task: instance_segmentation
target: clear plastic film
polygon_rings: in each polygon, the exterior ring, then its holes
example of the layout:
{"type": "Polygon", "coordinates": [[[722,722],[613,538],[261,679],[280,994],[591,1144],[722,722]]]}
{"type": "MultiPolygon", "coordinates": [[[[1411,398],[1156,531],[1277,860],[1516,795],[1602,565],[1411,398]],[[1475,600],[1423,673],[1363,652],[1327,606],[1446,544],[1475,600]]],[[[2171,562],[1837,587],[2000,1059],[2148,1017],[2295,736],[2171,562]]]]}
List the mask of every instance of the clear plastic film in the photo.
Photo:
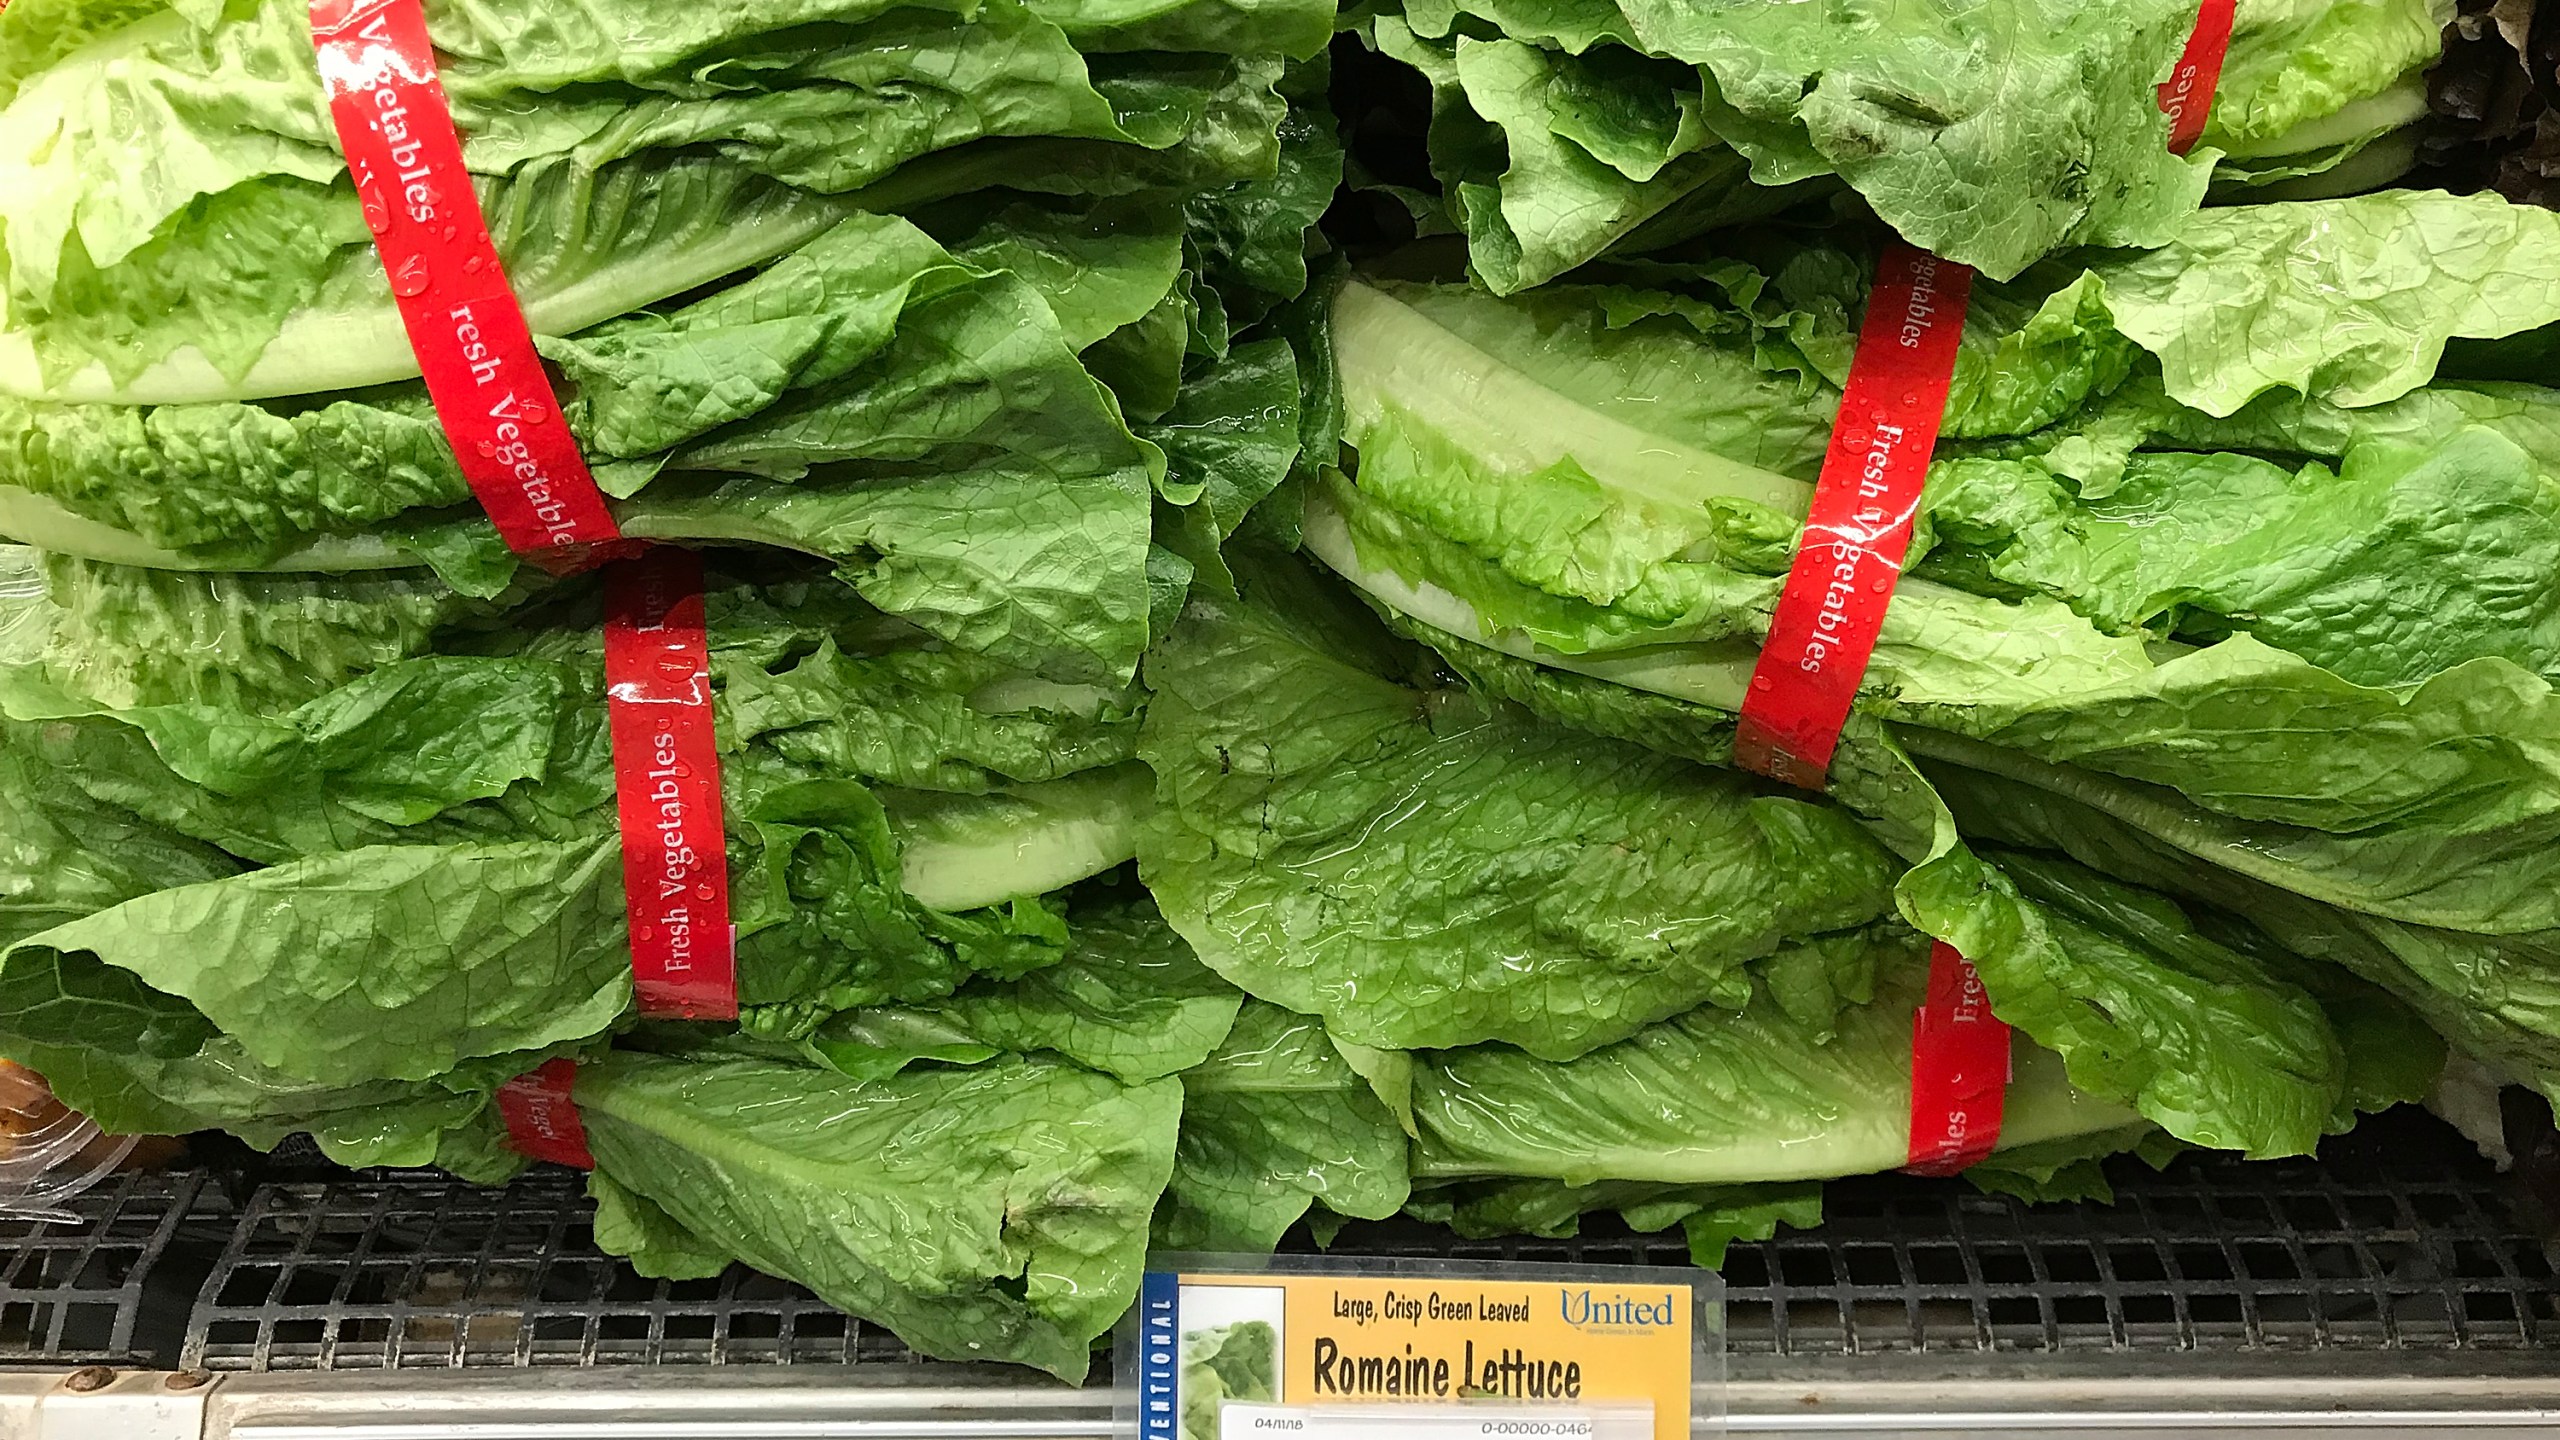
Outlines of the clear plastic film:
{"type": "Polygon", "coordinates": [[[166,1158],[176,1143],[165,1138],[105,1135],[92,1120],[62,1104],[39,1075],[20,1066],[0,1060],[0,1209],[0,1214],[64,1223],[78,1220],[68,1204],[122,1168],[166,1158]]]}
{"type": "Polygon", "coordinates": [[[0,663],[35,659],[43,653],[53,633],[53,616],[36,552],[21,546],[0,545],[0,663]]]}

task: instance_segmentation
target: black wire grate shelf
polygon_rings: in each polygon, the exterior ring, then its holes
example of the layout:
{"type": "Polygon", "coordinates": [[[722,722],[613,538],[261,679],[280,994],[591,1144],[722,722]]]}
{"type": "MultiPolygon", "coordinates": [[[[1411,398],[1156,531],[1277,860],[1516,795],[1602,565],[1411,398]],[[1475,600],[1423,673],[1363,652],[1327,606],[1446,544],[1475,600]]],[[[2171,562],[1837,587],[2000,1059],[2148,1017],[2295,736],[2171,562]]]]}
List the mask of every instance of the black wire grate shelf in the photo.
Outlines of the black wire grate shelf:
{"type": "MultiPolygon", "coordinates": [[[[1956,1182],[1874,1177],[1832,1185],[1823,1228],[1733,1248],[1727,1259],[1729,1349],[1735,1354],[1797,1357],[1921,1352],[2560,1351],[2560,1271],[2483,1161],[2435,1121],[2411,1113],[2380,1118],[2312,1160],[2252,1164],[2190,1156],[2157,1173],[2130,1161],[2116,1168],[2117,1203],[2027,1206],[1956,1182]]],[[[594,1250],[588,1205],[574,1176],[546,1170],[497,1191],[421,1175],[388,1174],[260,1185],[250,1197],[201,1292],[182,1363],[217,1370],[339,1370],[618,1365],[906,1365],[919,1363],[884,1331],[850,1320],[796,1286],[738,1268],[711,1282],[653,1282],[594,1250]]],[[[1643,1236],[1596,1224],[1578,1239],[1466,1242],[1417,1223],[1351,1226],[1337,1251],[1603,1263],[1686,1264],[1679,1234],[1643,1236]]]]}
{"type": "Polygon", "coordinates": [[[1738,1251],[1725,1270],[1734,1290],[1732,1349],[1794,1355],[1902,1350],[2525,1350],[2560,1344],[2560,1287],[2548,1255],[2478,1176],[2369,1172],[2351,1177],[2313,1163],[2254,1165],[2219,1160],[2182,1166],[2124,1187],[2115,1206],[2022,1206],[2005,1199],[1959,1193],[1928,1197],[1864,1187],[1835,1199],[1823,1230],[1738,1251]]]}
{"type": "Polygon", "coordinates": [[[916,1361],[889,1333],[849,1318],[796,1285],[735,1266],[712,1281],[652,1281],[595,1247],[584,1186],[567,1172],[543,1168],[497,1190],[422,1174],[392,1174],[263,1185],[254,1192],[205,1284],[180,1362],[186,1368],[271,1371],[666,1364],[872,1364],[916,1361]]]}
{"type": "Polygon", "coordinates": [[[137,1174],[116,1176],[63,1204],[69,1221],[0,1213],[0,1367],[145,1363],[174,1347],[204,1265],[189,1266],[177,1255],[217,1210],[201,1175],[137,1174]]]}
{"type": "MultiPolygon", "coordinates": [[[[1922,1352],[2496,1350],[2560,1349],[2560,1276],[2543,1244],[2513,1213],[2482,1168],[2405,1164],[2346,1172],[2334,1161],[2260,1162],[2190,1159],[2157,1174],[2119,1172],[2115,1204],[2026,1205],[1955,1183],[1877,1176],[1830,1186],[1822,1228],[1731,1248],[1726,1261],[1728,1351],[1742,1355],[1808,1356],[1922,1352]]],[[[1671,1265],[1687,1259],[1680,1237],[1618,1233],[1560,1241],[1448,1242],[1359,1235],[1354,1247],[1484,1258],[1671,1265]]]]}

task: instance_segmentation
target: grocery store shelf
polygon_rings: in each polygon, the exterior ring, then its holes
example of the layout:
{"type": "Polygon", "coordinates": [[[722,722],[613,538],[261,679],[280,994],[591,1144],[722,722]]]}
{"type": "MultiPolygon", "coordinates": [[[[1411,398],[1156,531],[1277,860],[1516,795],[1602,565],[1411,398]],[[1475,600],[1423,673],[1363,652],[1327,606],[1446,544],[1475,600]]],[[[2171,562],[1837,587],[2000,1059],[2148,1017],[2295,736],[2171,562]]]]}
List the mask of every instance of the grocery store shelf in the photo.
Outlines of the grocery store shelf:
{"type": "Polygon", "coordinates": [[[209,1192],[203,1175],[120,1175],[69,1204],[78,1222],[66,1225],[23,1214],[0,1214],[0,1365],[144,1364],[175,1351],[206,1261],[175,1259],[192,1225],[199,1240],[228,1230],[228,1214],[209,1192]]]}
{"type": "MultiPolygon", "coordinates": [[[[2331,1144],[2317,1160],[2250,1164],[2192,1156],[2161,1172],[2120,1164],[2115,1203],[2027,1206],[1953,1182],[1879,1176],[1832,1186],[1823,1228],[1735,1247],[1726,1263],[1730,1430],[1738,1434],[2147,1436],[2240,1431],[2284,1437],[2560,1433],[2560,1275],[2498,1176],[2432,1119],[2399,1113],[2331,1144]]],[[[272,1440],[1094,1440],[1109,1430],[1108,1390],[1073,1391],[1023,1371],[928,1362],[792,1284],[740,1269],[700,1283],[648,1281],[593,1247],[590,1207],[575,1175],[543,1170],[496,1190],[417,1173],[365,1174],[265,1163],[122,1181],[81,1200],[77,1228],[0,1220],[0,1362],[28,1373],[0,1376],[0,1440],[147,1440],[112,1404],[181,1393],[203,1436],[272,1440]],[[62,1388],[69,1367],[91,1361],[136,1368],[88,1392],[62,1388]],[[167,1392],[173,1368],[204,1380],[167,1392]]],[[[1419,1224],[1352,1226],[1336,1247],[1372,1253],[1662,1264],[1686,1259],[1680,1240],[1596,1223],[1578,1238],[1463,1241],[1419,1224]]]]}
{"type": "MultiPolygon", "coordinates": [[[[2111,1354],[2522,1353],[2560,1370],[2560,1281],[2545,1247],[2515,1215],[2486,1166],[2431,1119],[2387,1116],[2310,1160],[2248,1164],[2199,1155],[2156,1174],[2133,1162],[2117,1169],[2117,1203],[2028,1206],[1955,1182],[1879,1176],[1832,1185],[1822,1229],[1734,1247],[1726,1262],[1728,1347],[1735,1355],[1854,1361],[1897,1354],[2111,1354]]],[[[649,1282],[593,1248],[589,1206],[574,1176],[549,1170],[497,1191],[423,1175],[351,1176],[259,1185],[249,1196],[197,1304],[181,1363],[216,1370],[284,1371],[624,1365],[857,1365],[878,1370],[918,1363],[890,1335],[845,1317],[796,1286],[740,1269],[703,1283],[649,1282]]],[[[1337,1247],[1359,1253],[1585,1263],[1684,1264],[1684,1242],[1595,1223],[1578,1239],[1463,1241],[1416,1223],[1352,1226],[1337,1247]]]]}

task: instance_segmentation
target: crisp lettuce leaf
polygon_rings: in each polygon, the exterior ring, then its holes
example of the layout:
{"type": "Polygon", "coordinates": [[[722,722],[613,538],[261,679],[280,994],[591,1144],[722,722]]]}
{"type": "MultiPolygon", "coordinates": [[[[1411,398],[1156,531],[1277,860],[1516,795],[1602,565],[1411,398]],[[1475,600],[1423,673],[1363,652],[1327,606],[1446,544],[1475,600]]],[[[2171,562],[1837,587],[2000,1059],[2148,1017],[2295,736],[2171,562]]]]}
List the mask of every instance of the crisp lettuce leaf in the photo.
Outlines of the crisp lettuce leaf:
{"type": "Polygon", "coordinates": [[[2449,0],[2247,0],[2235,7],[2231,38],[2200,144],[2240,159],[2297,153],[2336,143],[2331,135],[2392,128],[2425,114],[2422,85],[2416,114],[2370,106],[2371,119],[2358,114],[2359,107],[2400,88],[2440,58],[2441,32],[2455,11],[2449,0]]]}
{"type": "Polygon", "coordinates": [[[734,1258],[691,1232],[654,1202],[629,1189],[602,1170],[589,1171],[586,1190],[596,1206],[592,1229],[598,1248],[625,1258],[640,1275],[661,1279],[708,1279],[723,1273],[734,1258]]]}
{"type": "Polygon", "coordinates": [[[2277,464],[2245,453],[2134,453],[2100,499],[2031,461],[1954,460],[1933,469],[1926,503],[1936,544],[1915,573],[1994,593],[2047,595],[2108,631],[2145,630],[2207,640],[2239,630],[2346,679],[2373,686],[2415,685],[2473,659],[2493,658],[2548,675],[2560,669],[2560,605],[2539,582],[2560,562],[2560,476],[2496,430],[2465,425],[2419,446],[2390,440],[2358,443],[2335,470],[2323,463],[2277,464]]]}
{"type": "Polygon", "coordinates": [[[1524,1234],[1564,1239],[1579,1234],[1585,1215],[1614,1209],[1631,1229],[1646,1234],[1681,1225],[1694,1263],[1705,1269],[1721,1269],[1733,1242],[1770,1240],[1781,1225],[1802,1229],[1818,1226],[1823,1214],[1822,1188],[1818,1182],[1776,1182],[1735,1185],[1688,1185],[1643,1181],[1605,1181],[1583,1186],[1533,1178],[1458,1182],[1418,1193],[1410,1212],[1475,1239],[1524,1234]]]}
{"type": "MultiPolygon", "coordinates": [[[[1585,1185],[1606,1181],[1715,1185],[1818,1179],[1899,1168],[1909,1156],[1911,1025],[1926,967],[1903,964],[1882,978],[1876,1000],[1852,1010],[1831,1040],[1815,1045],[1764,996],[1738,1010],[1705,1007],[1571,1061],[1543,1061],[1509,1047],[1486,1046],[1424,1058],[1416,1075],[1416,1108],[1422,1131],[1413,1155],[1417,1180],[1522,1175],[1585,1185]]],[[[2020,1040],[1999,1138],[2004,1147],[2122,1128],[2137,1117],[2070,1087],[2059,1058],[2020,1040]]]]}
{"type": "MultiPolygon", "coordinates": [[[[57,1095],[111,1133],[166,1135],[222,1128],[259,1149],[271,1149],[293,1133],[308,1133],[330,1159],[350,1167],[439,1165],[478,1183],[503,1183],[526,1164],[497,1138],[487,1091],[466,1080],[423,1082],[377,1081],[339,1087],[299,1080],[260,1065],[220,1036],[187,1055],[163,1055],[76,1039],[52,1045],[14,1033],[0,1038],[8,1057],[44,1075],[57,1095]]],[[[510,1068],[538,1062],[537,1053],[505,1058],[510,1068]]]]}
{"type": "MultiPolygon", "coordinates": [[[[990,185],[1016,164],[1073,194],[1218,187],[1270,174],[1281,55],[1309,56],[1328,12],[1310,3],[1167,5],[1142,20],[1084,6],[885,6],[869,0],[817,0],[776,10],[694,17],[680,24],[603,9],[568,18],[439,8],[429,18],[483,205],[539,333],[564,334],[775,257],[857,205],[891,210],[990,185]],[[732,52],[762,44],[753,64],[732,52]]],[[[0,171],[6,177],[11,345],[0,348],[0,384],[19,394],[152,403],[303,393],[414,375],[325,115],[304,16],[286,6],[155,14],[83,30],[34,15],[0,32],[15,93],[0,93],[0,171]],[[152,301],[177,296],[217,324],[175,324],[152,301]],[[142,165],[97,163],[135,143],[153,157],[142,165]]]]}
{"type": "MultiPolygon", "coordinates": [[[[2170,839],[2089,803],[2087,796],[1954,766],[1931,766],[1932,777],[1969,831],[1998,841],[2053,850],[2103,873],[2185,895],[2247,918],[2260,946],[2270,941],[2295,954],[2338,966],[2387,992],[2445,1037],[2506,1075],[2552,1094],[2560,1085],[2560,936],[2549,930],[2494,935],[2403,923],[2317,902],[2228,867],[2198,865],[2170,839]]],[[[2438,1050],[2389,1018],[2350,996],[2339,1007],[2342,1033],[2374,1035],[2397,1047],[2408,1069],[2351,1069],[2350,1093],[2392,1097],[2430,1068],[2438,1050]]]]}
{"type": "Polygon", "coordinates": [[[2169,4],[2037,5],[1882,13],[1739,4],[1699,6],[1656,0],[1564,5],[1553,0],[1414,0],[1375,24],[1380,50],[1421,67],[1444,97],[1434,110],[1432,158],[1464,219],[1477,269],[1505,291],[1560,273],[1693,193],[1742,189],[1735,151],[1756,187],[1780,187],[1835,174],[1913,243],[2003,279],[2066,244],[2159,244],[2200,203],[2211,162],[2170,156],[2153,86],[2165,75],[2193,25],[2193,9],[2169,4]]]}
{"type": "Polygon", "coordinates": [[[689,1058],[618,1051],[579,1069],[575,1093],[599,1170],[681,1228],[677,1236],[624,1224],[598,1234],[652,1250],[662,1267],[725,1255],[805,1284],[844,1310],[885,1325],[912,1347],[939,1358],[1011,1360],[1079,1381],[1090,1363],[1090,1346],[1125,1309],[1143,1264],[1150,1218],[1172,1168],[1183,1095],[1172,1079],[1132,1085],[1068,1064],[1011,1058],[976,1067],[926,1069],[863,1083],[820,1069],[742,1058],[689,1058]]]}
{"type": "Polygon", "coordinates": [[[785,759],[837,773],[859,775],[912,789],[968,794],[1055,780],[1134,757],[1141,699],[1128,687],[1058,685],[964,652],[914,645],[848,655],[840,638],[827,636],[814,651],[778,670],[742,665],[732,668],[724,692],[724,741],[733,747],[765,739],[785,759]]]}
{"type": "Polygon", "coordinates": [[[2560,321],[2560,216],[2490,196],[2455,196],[2433,191],[2391,191],[2341,200],[2220,208],[2197,217],[2157,250],[2104,258],[2091,265],[2115,329],[2159,357],[2169,395],[2209,415],[2226,416],[2267,390],[2285,389],[2352,407],[2395,400],[2429,380],[2453,337],[2494,339],[2560,321]]]}
{"type": "Polygon", "coordinates": [[[1199,1067],[1226,1041],[1244,997],[1200,964],[1142,893],[1079,898],[1069,913],[1069,945],[1059,961],[1011,982],[975,980],[944,1000],[919,1006],[846,1012],[829,1019],[807,1042],[829,1066],[858,1079],[881,1078],[920,1061],[971,1065],[1004,1053],[1050,1052],[1131,1082],[1157,1079],[1199,1067]]]}
{"type": "Polygon", "coordinates": [[[1289,341],[1274,337],[1237,345],[1193,376],[1167,413],[1138,431],[1163,450],[1167,462],[1158,540],[1193,566],[1195,576],[1229,592],[1234,586],[1221,552],[1249,513],[1286,479],[1298,460],[1302,436],[1298,359],[1289,341]]]}
{"type": "Polygon", "coordinates": [[[439,637],[486,627],[529,598],[538,581],[486,600],[460,594],[425,570],[397,570],[334,576],[149,570],[16,549],[30,560],[25,599],[10,611],[34,640],[9,660],[42,661],[49,676],[71,690],[120,707],[199,702],[261,713],[290,708],[377,667],[430,653],[439,637]]]}
{"type": "Polygon", "coordinates": [[[0,982],[17,994],[6,1008],[10,1032],[36,1044],[121,1048],[178,1060],[223,1036],[259,1065],[326,1086],[437,1077],[468,1058],[535,1049],[605,1031],[630,1003],[631,974],[622,925],[619,846],[604,839],[466,845],[365,847],[249,872],[238,877],[158,890],[22,940],[0,955],[0,982]]]}
{"type": "Polygon", "coordinates": [[[1506,295],[1545,282],[1625,242],[1628,250],[1675,240],[1713,220],[1739,219],[1796,197],[1790,188],[1756,189],[1745,182],[1748,162],[1706,128],[1704,88],[1693,70],[1608,47],[1574,55],[1507,40],[1421,37],[1395,15],[1372,20],[1368,34],[1380,52],[1417,67],[1436,90],[1431,145],[1459,225],[1468,236],[1471,267],[1493,292],[1506,295]]]}
{"type": "Polygon", "coordinates": [[[1170,920],[1210,966],[1251,993],[1325,1020],[1336,1035],[1361,1045],[1403,1050],[1500,1038],[1561,1059],[1712,998],[1742,999],[1744,966],[1795,939],[1871,925],[1885,914],[1893,871],[1889,856],[1844,815],[1687,762],[1583,738],[1455,689],[1413,683],[1412,660],[1294,567],[1273,567],[1270,595],[1229,603],[1196,596],[1186,620],[1149,659],[1152,700],[1141,749],[1158,776],[1158,812],[1141,839],[1140,870],[1170,920]]]}
{"type": "MultiPolygon", "coordinates": [[[[1313,1206],[1350,1218],[1385,1219],[1402,1209],[1408,1194],[1406,1134],[1396,1110],[1330,1038],[1321,1022],[1249,999],[1218,1051],[1184,1074],[1185,1110],[1173,1177],[1155,1229],[1159,1247],[1201,1253],[1267,1253],[1313,1206]]],[[[1409,1078],[1410,1065],[1397,1066],[1398,1077],[1409,1078]]]]}
{"type": "Polygon", "coordinates": [[[71,777],[14,743],[0,738],[0,945],[5,945],[162,888],[219,879],[240,873],[244,863],[211,845],[149,821],[126,807],[97,799],[71,777]]]}
{"type": "MultiPolygon", "coordinates": [[[[1944,805],[1883,727],[1855,719],[1832,774],[1834,793],[1911,864],[1895,885],[1897,909],[1918,930],[1954,945],[1977,964],[1998,1015],[2065,1059],[2074,1086],[2137,1110],[2187,1140],[2263,1154],[2303,1153],[2341,1111],[2364,1108],[2349,1097],[2391,1088],[2370,1080],[2341,1046],[2384,1025],[2353,1004],[2329,1014],[2324,991],[2295,958],[2216,943],[2210,926],[2162,901],[2072,869],[2012,875],[1965,847],[1944,805]]],[[[1406,619],[1399,626],[1431,644],[1475,686],[1566,724],[1714,764],[1731,762],[1733,726],[1729,715],[1663,694],[1512,657],[1406,619]]],[[[1896,948],[1832,940],[1773,957],[1758,967],[1767,998],[1815,1044],[1827,1039],[1845,1005],[1864,1003],[1896,948]]]]}
{"type": "Polygon", "coordinates": [[[2186,1148],[2183,1144],[2143,1124],[2117,1131],[2054,1139],[2001,1152],[1963,1172],[1968,1180],[1988,1193],[2008,1195],[2028,1203],[2113,1203],[2113,1187],[2102,1161],[2130,1152],[2159,1168],[2186,1148]]]}
{"type": "MultiPolygon", "coordinates": [[[[1108,394],[1086,374],[1047,300],[1013,274],[969,268],[905,220],[858,215],[754,277],[667,315],[634,314],[552,347],[579,394],[566,415],[635,536],[756,541],[829,557],[864,596],[967,648],[1066,679],[1126,677],[1146,636],[1147,493],[1162,456],[1126,430],[1108,394]],[[992,511],[1015,521],[994,529],[975,522],[992,511]]],[[[512,574],[485,525],[460,565],[425,535],[381,545],[369,565],[328,544],[332,537],[392,535],[470,497],[422,390],[405,387],[309,408],[235,403],[137,408],[1,401],[16,414],[0,469],[0,526],[23,531],[26,507],[46,503],[133,537],[149,562],[183,568],[364,568],[431,563],[461,588],[485,590],[476,576],[512,574]]]]}

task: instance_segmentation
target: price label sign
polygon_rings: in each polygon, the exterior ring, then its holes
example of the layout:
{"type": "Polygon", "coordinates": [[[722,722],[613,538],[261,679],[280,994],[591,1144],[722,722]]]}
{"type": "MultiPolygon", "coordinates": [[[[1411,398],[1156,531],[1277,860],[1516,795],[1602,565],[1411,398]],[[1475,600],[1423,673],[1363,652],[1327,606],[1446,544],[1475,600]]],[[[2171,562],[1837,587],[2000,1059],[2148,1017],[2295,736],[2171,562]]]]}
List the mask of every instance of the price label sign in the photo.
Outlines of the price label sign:
{"type": "Polygon", "coordinates": [[[1700,1270],[1291,1257],[1161,1256],[1151,1260],[1138,1305],[1117,1336],[1121,1434],[1134,1440],[1684,1440],[1701,1430],[1722,1430],[1722,1282],[1700,1270]]]}

